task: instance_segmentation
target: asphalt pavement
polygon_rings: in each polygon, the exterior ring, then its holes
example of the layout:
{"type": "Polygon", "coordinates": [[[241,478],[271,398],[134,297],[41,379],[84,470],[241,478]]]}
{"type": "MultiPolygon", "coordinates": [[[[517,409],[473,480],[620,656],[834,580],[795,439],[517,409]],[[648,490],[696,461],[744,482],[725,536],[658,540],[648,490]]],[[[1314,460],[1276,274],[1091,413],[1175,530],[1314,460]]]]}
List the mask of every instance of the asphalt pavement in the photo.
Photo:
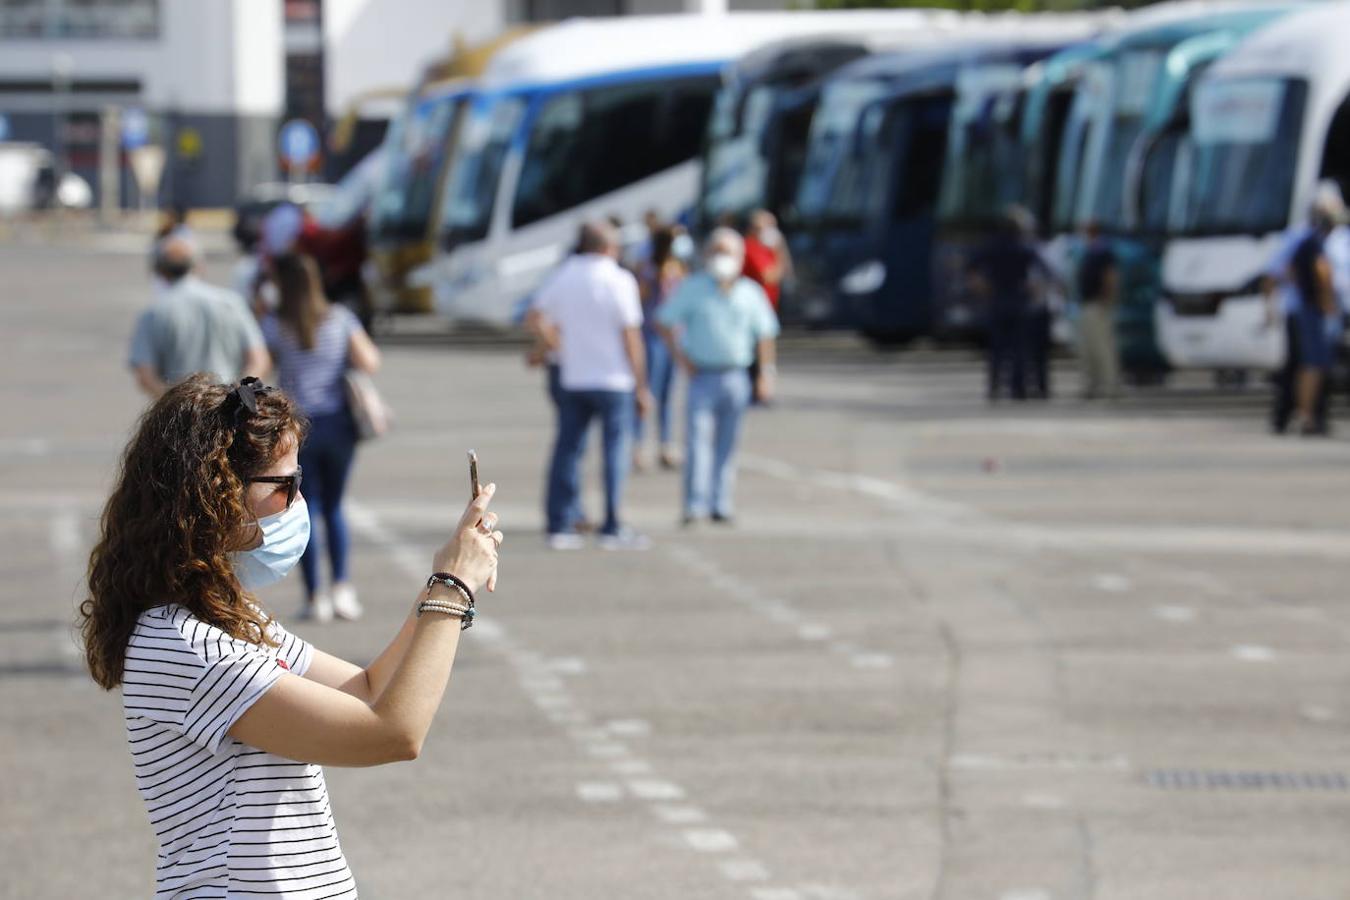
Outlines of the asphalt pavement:
{"type": "MultiPolygon", "coordinates": [[[[679,528],[677,474],[655,470],[629,479],[628,520],[654,540],[648,553],[552,552],[543,545],[541,492],[553,421],[539,373],[525,368],[517,345],[414,329],[387,341],[379,385],[398,414],[395,432],[361,450],[351,494],[355,580],[369,612],[359,624],[297,624],[298,576],[263,597],[304,638],[360,663],[391,637],[467,496],[464,449],[476,448],[507,532],[499,592],[483,601],[422,758],[412,763],[327,773],[338,829],[364,898],[693,898],[755,900],[1336,900],[1350,896],[1350,699],[1350,612],[1343,589],[1350,556],[1350,444],[1267,436],[1260,390],[1217,392],[1198,376],[1103,407],[1076,402],[1071,364],[1059,367],[1060,398],[1049,405],[985,405],[978,361],[959,349],[879,355],[847,337],[795,336],[784,343],[780,402],[748,419],[735,528],[679,528]]],[[[121,448],[142,405],[123,362],[134,314],[149,298],[141,238],[98,235],[0,243],[0,898],[146,897],[153,892],[154,839],[134,786],[119,702],[84,675],[71,624],[98,515],[121,448]]],[[[599,514],[598,458],[591,452],[587,504],[599,514]]]]}

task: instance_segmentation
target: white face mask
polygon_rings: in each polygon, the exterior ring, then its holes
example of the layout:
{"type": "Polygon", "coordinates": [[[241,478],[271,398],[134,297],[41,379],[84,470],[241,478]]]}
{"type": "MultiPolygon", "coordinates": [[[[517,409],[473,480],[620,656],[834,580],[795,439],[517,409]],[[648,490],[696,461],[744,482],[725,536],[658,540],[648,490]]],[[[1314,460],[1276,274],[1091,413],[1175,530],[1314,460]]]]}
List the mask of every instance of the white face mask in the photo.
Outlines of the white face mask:
{"type": "Polygon", "coordinates": [[[310,535],[310,516],[303,496],[298,496],[288,510],[257,520],[263,536],[263,544],[250,550],[234,553],[232,561],[236,576],[244,590],[252,591],[278,582],[295,566],[307,548],[310,535]]]}
{"type": "Polygon", "coordinates": [[[707,271],[718,281],[724,283],[733,281],[740,275],[742,268],[741,262],[734,256],[724,253],[716,253],[707,260],[707,271]]]}
{"type": "Polygon", "coordinates": [[[767,227],[759,231],[758,240],[767,247],[777,247],[781,244],[783,239],[780,231],[774,227],[767,227]]]}

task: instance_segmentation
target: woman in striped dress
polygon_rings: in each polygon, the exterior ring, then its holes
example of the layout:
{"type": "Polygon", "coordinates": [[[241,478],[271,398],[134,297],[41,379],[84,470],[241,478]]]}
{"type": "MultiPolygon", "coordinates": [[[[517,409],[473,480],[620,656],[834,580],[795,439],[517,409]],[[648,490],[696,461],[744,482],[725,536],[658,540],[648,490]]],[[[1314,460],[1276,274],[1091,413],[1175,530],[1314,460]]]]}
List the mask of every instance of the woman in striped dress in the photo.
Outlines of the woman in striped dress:
{"type": "Polygon", "coordinates": [[[121,686],[128,739],[138,786],[160,846],[156,867],[156,897],[183,900],[251,896],[304,900],[356,897],[356,884],[341,849],[321,765],[365,766],[416,758],[447,684],[463,625],[471,622],[472,592],[495,584],[500,533],[487,506],[496,489],[490,485],[470,504],[450,541],[429,562],[432,576],[394,641],[365,669],[318,650],[290,633],[258,605],[252,591],[280,579],[298,560],[307,540],[309,523],[296,453],[304,435],[303,419],[286,395],[251,378],[232,389],[198,375],[170,389],[147,411],[126,450],[89,565],[90,598],[81,605],[81,625],[91,674],[106,690],[121,686]]]}
{"type": "Polygon", "coordinates": [[[349,367],[373,374],[380,366],[380,353],[351,310],[327,300],[318,269],[311,257],[291,253],[271,261],[272,275],[279,292],[279,310],[263,321],[263,333],[276,366],[280,385],[311,421],[308,437],[299,454],[322,527],[332,573],[332,590],[323,590],[320,572],[321,543],[315,531],[301,562],[307,596],[301,617],[324,622],[336,615],[349,621],[360,617],[362,610],[349,576],[348,562],[350,541],[343,509],[345,491],[356,452],[357,434],[345,393],[344,376],[349,367]]]}

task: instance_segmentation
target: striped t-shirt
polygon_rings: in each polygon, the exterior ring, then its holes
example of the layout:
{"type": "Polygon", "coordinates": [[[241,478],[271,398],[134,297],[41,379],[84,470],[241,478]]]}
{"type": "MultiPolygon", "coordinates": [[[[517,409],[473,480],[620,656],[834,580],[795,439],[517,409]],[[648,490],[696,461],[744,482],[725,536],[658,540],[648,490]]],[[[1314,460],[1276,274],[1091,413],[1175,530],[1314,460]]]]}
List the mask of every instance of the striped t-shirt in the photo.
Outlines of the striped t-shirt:
{"type": "Polygon", "coordinates": [[[326,315],[316,328],[314,348],[306,350],[301,346],[297,336],[274,315],[263,320],[262,331],[276,363],[280,386],[297,404],[305,414],[312,417],[337,413],[345,409],[346,397],[343,377],[348,367],[350,341],[353,333],[361,328],[359,321],[349,309],[339,304],[331,304],[326,315]]]}
{"type": "Polygon", "coordinates": [[[152,608],[141,615],[127,647],[123,689],[126,724],[136,780],[160,845],[156,871],[156,898],[228,898],[261,897],[309,900],[357,897],[356,887],[340,847],[321,767],[292,761],[244,745],[225,733],[287,670],[302,677],[312,659],[312,647],[273,622],[271,634],[279,643],[273,649],[233,638],[198,619],[179,605],[152,608]]]}

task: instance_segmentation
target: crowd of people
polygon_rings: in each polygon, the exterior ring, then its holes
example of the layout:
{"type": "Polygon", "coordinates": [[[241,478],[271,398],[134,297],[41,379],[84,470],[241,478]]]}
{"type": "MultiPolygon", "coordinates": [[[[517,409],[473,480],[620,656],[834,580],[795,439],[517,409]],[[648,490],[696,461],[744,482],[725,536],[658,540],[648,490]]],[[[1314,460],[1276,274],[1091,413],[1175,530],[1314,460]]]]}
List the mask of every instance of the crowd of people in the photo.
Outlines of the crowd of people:
{"type": "Polygon", "coordinates": [[[304,445],[298,449],[300,473],[307,477],[307,494],[315,520],[323,526],[310,531],[301,560],[306,595],[300,617],[325,622],[335,619],[356,620],[364,612],[349,572],[349,539],[343,502],[359,439],[345,383],[350,370],[372,374],[380,368],[380,352],[355,315],[346,306],[330,302],[318,265],[301,244],[305,222],[299,209],[282,207],[266,222],[266,236],[242,293],[210,285],[198,274],[199,248],[181,210],[169,210],[155,238],[152,262],[154,301],[137,319],[128,359],[138,385],[153,400],[195,373],[206,373],[220,383],[234,383],[245,377],[274,377],[309,424],[304,445]],[[321,557],[327,554],[330,578],[322,578],[321,557]]]}
{"type": "Polygon", "coordinates": [[[777,295],[790,260],[771,214],[760,210],[748,219],[747,235],[723,225],[710,232],[700,255],[684,227],[647,215],[643,239],[626,246],[618,222],[589,221],[581,228],[575,251],[547,278],[533,297],[526,323],[537,340],[527,356],[530,363],[548,368],[548,390],[556,412],[556,436],[546,477],[545,512],[548,545],[559,550],[584,548],[588,531],[596,530],[603,549],[646,549],[651,541],[623,523],[622,498],[628,472],[650,467],[644,443],[650,429],[656,433],[656,460],[664,470],[683,468],[681,521],[687,528],[705,520],[726,526],[734,520],[735,457],[744,414],[752,401],[769,402],[776,382],[777,295]],[[585,517],[581,502],[580,471],[591,423],[600,421],[605,495],[605,514],[598,526],[585,517]],[[678,372],[687,378],[683,453],[674,442],[673,386],[678,372]]]}

